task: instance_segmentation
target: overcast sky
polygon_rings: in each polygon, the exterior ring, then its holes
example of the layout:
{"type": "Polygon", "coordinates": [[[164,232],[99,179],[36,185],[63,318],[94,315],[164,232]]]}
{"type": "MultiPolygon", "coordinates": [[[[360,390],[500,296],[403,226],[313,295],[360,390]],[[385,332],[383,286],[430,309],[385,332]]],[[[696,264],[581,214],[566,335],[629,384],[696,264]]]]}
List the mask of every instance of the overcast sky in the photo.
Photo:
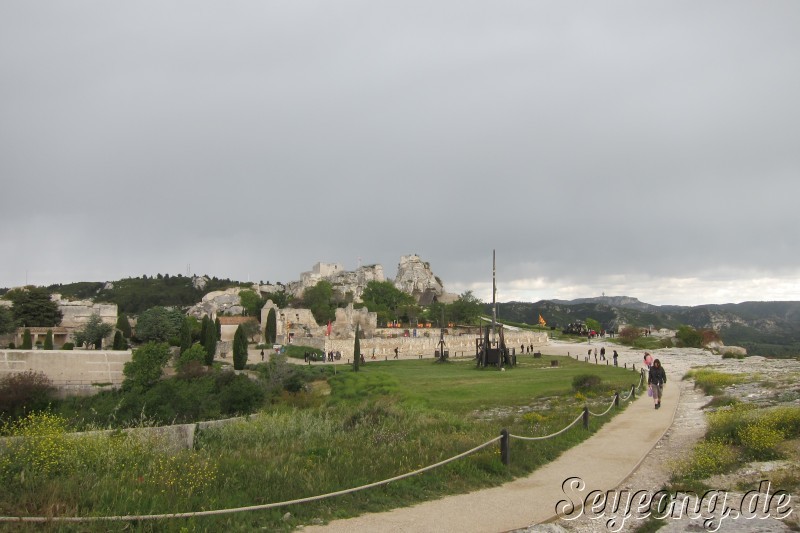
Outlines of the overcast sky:
{"type": "Polygon", "coordinates": [[[0,287],[121,279],[128,276],[194,273],[241,280],[291,282],[319,261],[342,263],[346,269],[379,262],[393,279],[401,256],[418,253],[453,293],[469,290],[491,302],[492,249],[497,249],[498,301],[628,295],[649,303],[690,305],[758,300],[800,300],[800,1],[781,1],[391,1],[56,1],[2,0],[0,12],[0,287]]]}

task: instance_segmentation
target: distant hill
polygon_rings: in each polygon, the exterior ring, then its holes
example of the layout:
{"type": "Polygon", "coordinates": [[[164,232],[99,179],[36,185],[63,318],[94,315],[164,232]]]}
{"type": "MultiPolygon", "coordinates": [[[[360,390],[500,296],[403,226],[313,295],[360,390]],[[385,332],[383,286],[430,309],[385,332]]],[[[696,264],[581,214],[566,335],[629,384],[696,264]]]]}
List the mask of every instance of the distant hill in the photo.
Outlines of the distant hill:
{"type": "Polygon", "coordinates": [[[712,328],[719,332],[725,344],[745,347],[751,355],[787,357],[800,355],[800,302],[747,302],[736,304],[690,306],[658,306],[644,303],[635,298],[620,296],[570,300],[544,300],[534,303],[512,302],[498,303],[498,318],[515,322],[536,324],[540,313],[550,326],[563,327],[568,323],[589,318],[599,321],[605,329],[616,330],[622,323],[645,327],[677,329],[680,325],[687,325],[697,328],[712,328]]]}

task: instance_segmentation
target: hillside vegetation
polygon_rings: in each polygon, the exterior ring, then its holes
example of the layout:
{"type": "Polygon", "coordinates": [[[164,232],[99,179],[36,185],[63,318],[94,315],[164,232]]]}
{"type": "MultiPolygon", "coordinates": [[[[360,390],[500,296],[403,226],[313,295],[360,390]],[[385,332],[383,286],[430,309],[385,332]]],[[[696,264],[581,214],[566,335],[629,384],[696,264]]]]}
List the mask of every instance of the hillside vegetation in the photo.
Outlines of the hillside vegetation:
{"type": "Polygon", "coordinates": [[[95,301],[117,304],[119,312],[135,314],[156,306],[171,307],[187,307],[198,303],[206,293],[222,290],[232,287],[250,287],[251,284],[213,277],[209,278],[202,289],[195,287],[192,278],[179,275],[175,276],[159,274],[155,277],[146,277],[127,278],[109,283],[97,282],[81,282],[69,284],[59,284],[48,286],[49,291],[60,293],[64,298],[74,300],[91,299],[95,301]]]}

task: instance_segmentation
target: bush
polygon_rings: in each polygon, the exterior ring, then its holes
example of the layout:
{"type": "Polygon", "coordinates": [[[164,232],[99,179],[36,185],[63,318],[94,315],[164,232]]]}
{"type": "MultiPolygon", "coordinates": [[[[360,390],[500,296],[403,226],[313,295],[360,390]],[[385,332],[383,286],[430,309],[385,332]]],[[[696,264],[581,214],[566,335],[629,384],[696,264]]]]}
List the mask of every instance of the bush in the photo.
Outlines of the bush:
{"type": "Polygon", "coordinates": [[[26,412],[32,412],[46,409],[53,400],[53,394],[55,390],[50,379],[42,372],[27,371],[26,372],[16,373],[0,378],[0,413],[13,418],[21,416],[26,412]]]}
{"type": "Polygon", "coordinates": [[[231,415],[244,414],[252,412],[263,402],[265,395],[264,389],[245,375],[236,375],[231,372],[222,372],[218,378],[219,394],[219,405],[223,414],[231,415]]]}
{"type": "Polygon", "coordinates": [[[9,342],[7,348],[10,349],[15,349],[16,347],[14,342],[9,342]]]}
{"type": "Polygon", "coordinates": [[[582,374],[574,377],[572,383],[573,390],[580,392],[587,392],[598,391],[603,380],[599,376],[592,374],[582,374]]]}
{"type": "Polygon", "coordinates": [[[196,366],[195,363],[202,365],[205,363],[206,352],[202,345],[198,344],[194,344],[179,355],[178,361],[176,366],[179,372],[181,372],[186,369],[188,365],[196,366]]]}
{"type": "Polygon", "coordinates": [[[74,344],[71,342],[66,342],[61,348],[61,350],[67,350],[67,351],[75,349],[74,348],[74,344]]]}
{"type": "Polygon", "coordinates": [[[678,471],[680,475],[688,479],[699,480],[707,478],[712,475],[726,472],[737,462],[737,455],[733,448],[718,440],[705,440],[696,444],[690,458],[680,464],[678,471]]]}

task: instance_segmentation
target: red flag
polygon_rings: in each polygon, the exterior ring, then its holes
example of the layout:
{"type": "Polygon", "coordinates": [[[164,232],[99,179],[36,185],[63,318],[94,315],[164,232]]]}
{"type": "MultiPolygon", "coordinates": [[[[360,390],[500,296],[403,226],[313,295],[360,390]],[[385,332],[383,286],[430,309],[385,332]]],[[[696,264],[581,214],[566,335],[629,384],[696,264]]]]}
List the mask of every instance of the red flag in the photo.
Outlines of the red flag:
{"type": "Polygon", "coordinates": [[[332,325],[331,326],[331,322],[329,319],[327,327],[327,331],[326,335],[329,336],[331,335],[332,325]]]}

